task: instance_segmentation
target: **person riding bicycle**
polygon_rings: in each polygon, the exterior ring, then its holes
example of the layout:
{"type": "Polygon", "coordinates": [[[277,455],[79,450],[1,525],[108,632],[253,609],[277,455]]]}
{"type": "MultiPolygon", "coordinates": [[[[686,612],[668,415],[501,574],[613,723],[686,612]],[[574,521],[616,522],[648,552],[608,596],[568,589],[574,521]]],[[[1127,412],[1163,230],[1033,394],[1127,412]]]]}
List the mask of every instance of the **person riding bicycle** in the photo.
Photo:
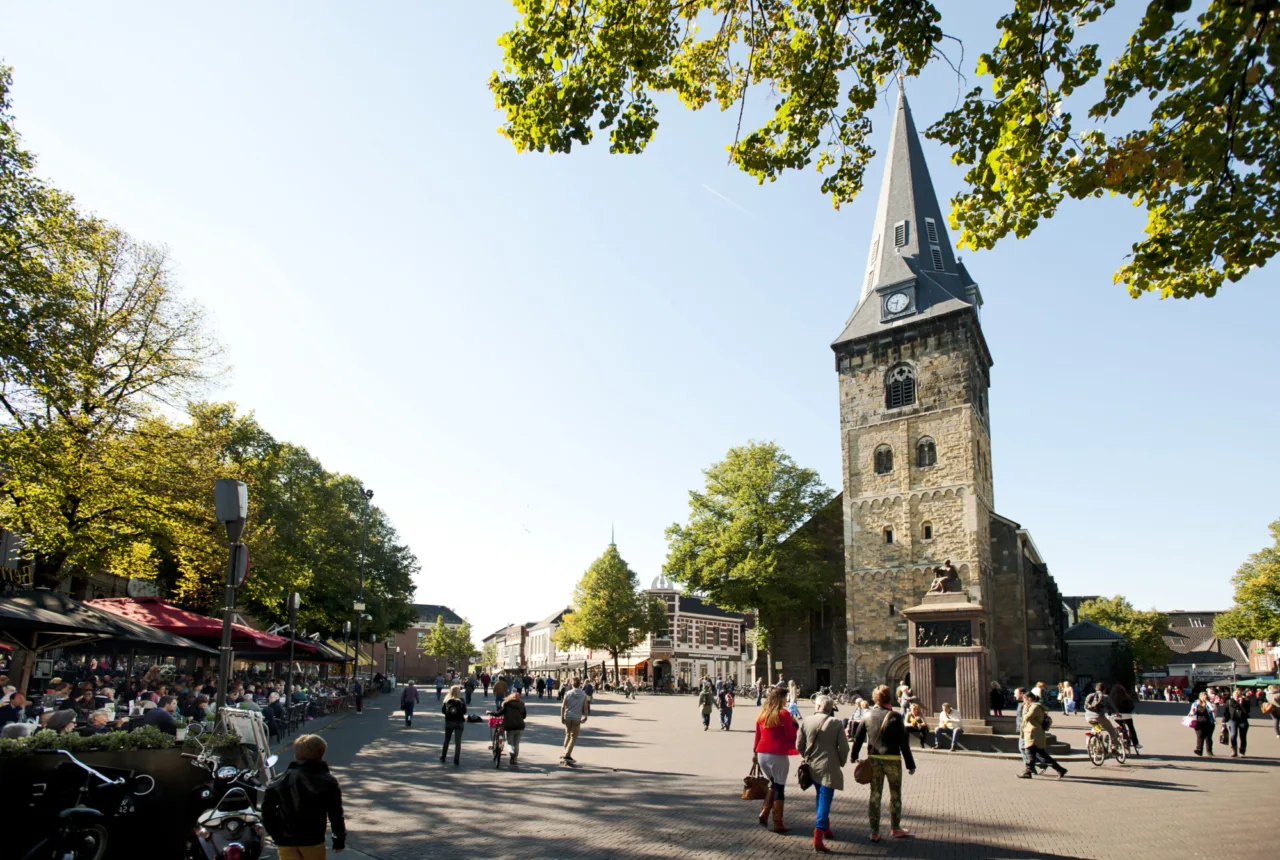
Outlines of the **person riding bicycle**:
{"type": "Polygon", "coordinates": [[[1105,692],[1105,685],[1099,681],[1095,686],[1095,691],[1087,696],[1084,703],[1087,721],[1102,728],[1110,738],[1112,751],[1119,749],[1121,742],[1117,731],[1107,715],[1117,712],[1111,697],[1105,692]]]}
{"type": "Polygon", "coordinates": [[[1116,710],[1116,719],[1117,729],[1125,734],[1134,751],[1141,750],[1133,717],[1136,707],[1135,702],[1123,685],[1118,683],[1112,686],[1110,693],[1112,703],[1116,710]]]}

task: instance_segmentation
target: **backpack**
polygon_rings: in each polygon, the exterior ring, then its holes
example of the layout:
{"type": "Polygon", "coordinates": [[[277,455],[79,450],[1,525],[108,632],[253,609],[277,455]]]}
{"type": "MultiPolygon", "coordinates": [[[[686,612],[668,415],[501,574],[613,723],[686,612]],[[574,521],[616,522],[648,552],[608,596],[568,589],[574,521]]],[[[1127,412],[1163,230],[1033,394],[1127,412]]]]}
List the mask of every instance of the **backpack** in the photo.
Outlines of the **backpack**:
{"type": "Polygon", "coordinates": [[[449,699],[444,703],[443,710],[447,722],[462,722],[466,715],[466,708],[464,703],[459,699],[449,699]]]}

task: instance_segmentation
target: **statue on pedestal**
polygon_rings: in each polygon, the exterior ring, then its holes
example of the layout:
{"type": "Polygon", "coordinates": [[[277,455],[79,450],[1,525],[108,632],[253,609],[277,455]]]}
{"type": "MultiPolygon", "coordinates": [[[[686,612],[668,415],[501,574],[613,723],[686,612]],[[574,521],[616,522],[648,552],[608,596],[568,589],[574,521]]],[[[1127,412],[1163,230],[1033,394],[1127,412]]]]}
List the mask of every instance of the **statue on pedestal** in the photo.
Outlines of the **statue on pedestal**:
{"type": "Polygon", "coordinates": [[[962,592],[962,584],[957,572],[949,559],[944,561],[943,565],[934,569],[934,578],[928,592],[929,594],[956,593],[962,592]]]}

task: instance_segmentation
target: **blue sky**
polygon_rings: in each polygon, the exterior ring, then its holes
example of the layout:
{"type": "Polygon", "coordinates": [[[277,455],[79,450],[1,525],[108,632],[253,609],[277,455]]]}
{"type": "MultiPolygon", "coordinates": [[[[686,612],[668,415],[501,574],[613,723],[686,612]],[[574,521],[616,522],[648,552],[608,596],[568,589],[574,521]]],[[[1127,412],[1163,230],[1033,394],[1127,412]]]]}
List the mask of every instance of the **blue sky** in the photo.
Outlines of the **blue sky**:
{"type": "MultiPolygon", "coordinates": [[[[485,634],[505,623],[538,619],[567,603],[574,581],[606,545],[614,522],[621,551],[647,584],[665,559],[664,527],[685,517],[688,490],[701,484],[701,470],[747,439],[773,439],[836,488],[841,484],[836,382],[830,345],[855,305],[867,250],[882,162],[873,162],[867,194],[835,213],[810,170],[762,187],[724,163],[735,116],[663,106],[659,138],[642,157],[610,157],[604,139],[569,156],[519,155],[501,136],[486,78],[501,61],[495,38],[516,19],[508,3],[55,4],[3,2],[0,56],[15,67],[15,114],[45,176],[139,237],[169,246],[183,288],[205,305],[234,370],[215,394],[253,412],[274,435],[305,445],[330,468],[362,476],[423,563],[417,599],[451,605],[485,634]]],[[[962,256],[986,298],[982,324],[994,357],[991,400],[996,509],[1029,528],[1064,594],[1125,593],[1142,607],[1205,609],[1229,605],[1231,572],[1267,541],[1280,465],[1270,449],[1280,422],[1274,325],[1280,306],[1274,265],[1206,301],[1131,300],[1110,278],[1145,219],[1123,199],[1071,204],[1028,239],[962,256]]],[[[907,88],[918,126],[926,127],[956,102],[956,78],[938,69],[907,88]]],[[[947,28],[966,42],[968,72],[1006,4],[985,2],[982,16],[948,3],[947,28]]],[[[925,141],[935,184],[944,199],[959,190],[961,175],[938,145],[925,141]]],[[[892,97],[875,110],[876,145],[887,144],[892,97]]]]}

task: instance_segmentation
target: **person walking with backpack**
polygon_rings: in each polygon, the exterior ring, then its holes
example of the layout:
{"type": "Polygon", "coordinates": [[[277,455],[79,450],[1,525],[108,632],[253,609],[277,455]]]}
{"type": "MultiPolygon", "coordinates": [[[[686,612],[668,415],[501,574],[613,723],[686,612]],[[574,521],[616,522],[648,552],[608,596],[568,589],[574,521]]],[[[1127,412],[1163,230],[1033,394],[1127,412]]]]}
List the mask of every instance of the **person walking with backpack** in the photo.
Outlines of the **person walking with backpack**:
{"type": "Polygon", "coordinates": [[[903,716],[893,710],[892,692],[887,685],[879,685],[873,693],[873,705],[856,728],[851,756],[856,760],[865,742],[868,748],[868,761],[870,765],[870,786],[869,809],[870,841],[879,843],[882,800],[884,783],[888,781],[890,792],[891,835],[895,838],[908,838],[911,832],[901,827],[901,809],[902,770],[905,763],[908,775],[914,775],[916,769],[903,716]]]}
{"type": "Polygon", "coordinates": [[[341,853],[345,848],[346,832],[340,786],[323,760],[328,744],[318,735],[302,735],[294,741],[294,760],[282,776],[267,788],[262,809],[263,824],[277,847],[279,860],[324,860],[326,821],[333,834],[333,850],[341,853]]]}
{"type": "Polygon", "coordinates": [[[843,791],[844,785],[842,769],[848,757],[849,743],[840,721],[834,718],[834,704],[827,695],[819,694],[815,700],[815,713],[805,718],[798,729],[796,747],[809,768],[816,795],[816,806],[813,842],[815,852],[830,853],[830,849],[825,846],[824,839],[835,839],[830,824],[830,814],[835,791],[843,791]]]}
{"type": "Polygon", "coordinates": [[[407,727],[411,726],[413,713],[415,705],[419,703],[419,693],[414,683],[410,681],[407,687],[403,690],[401,700],[401,706],[404,712],[405,726],[407,727]]]}
{"type": "Polygon", "coordinates": [[[1237,750],[1240,757],[1246,756],[1247,736],[1251,711],[1251,702],[1243,694],[1240,688],[1236,688],[1231,696],[1224,704],[1224,719],[1228,728],[1232,757],[1237,757],[1237,750]]]}
{"type": "Polygon", "coordinates": [[[440,761],[445,762],[447,757],[450,741],[454,740],[454,766],[460,766],[460,751],[463,732],[467,714],[467,707],[461,696],[461,688],[456,685],[450,688],[448,696],[444,699],[441,710],[445,720],[445,736],[440,761]]]}

